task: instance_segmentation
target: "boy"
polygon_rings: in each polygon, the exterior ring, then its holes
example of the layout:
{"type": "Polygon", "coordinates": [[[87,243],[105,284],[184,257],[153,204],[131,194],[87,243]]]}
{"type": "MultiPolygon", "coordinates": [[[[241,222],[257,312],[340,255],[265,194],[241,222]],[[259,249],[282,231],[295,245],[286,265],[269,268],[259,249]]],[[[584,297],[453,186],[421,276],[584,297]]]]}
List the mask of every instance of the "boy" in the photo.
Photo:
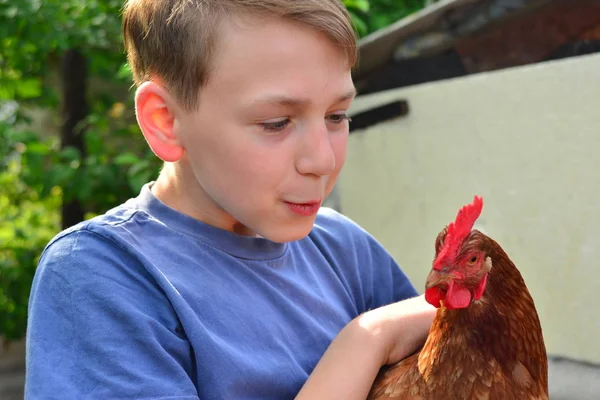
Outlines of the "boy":
{"type": "Polygon", "coordinates": [[[345,159],[348,130],[347,111],[355,94],[350,72],[356,57],[356,42],[346,11],[339,0],[130,0],[124,10],[125,45],[138,87],[135,100],[138,123],[150,148],[166,163],[158,179],[145,185],[138,197],[98,217],[62,232],[47,247],[40,261],[31,294],[27,362],[26,397],[35,399],[364,399],[380,367],[409,355],[423,342],[436,309],[426,304],[386,251],[370,236],[345,217],[319,206],[332,188],[345,159]]]}

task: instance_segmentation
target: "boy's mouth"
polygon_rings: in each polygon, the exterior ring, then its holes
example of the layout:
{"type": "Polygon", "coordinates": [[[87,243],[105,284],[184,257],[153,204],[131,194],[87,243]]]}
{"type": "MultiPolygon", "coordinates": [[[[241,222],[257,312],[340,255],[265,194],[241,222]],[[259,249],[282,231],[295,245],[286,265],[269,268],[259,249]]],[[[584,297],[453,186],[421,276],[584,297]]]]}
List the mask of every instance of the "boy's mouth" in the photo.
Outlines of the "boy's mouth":
{"type": "Polygon", "coordinates": [[[317,213],[321,205],[321,201],[312,201],[304,203],[295,203],[286,201],[285,203],[291,211],[298,215],[305,216],[309,216],[313,215],[317,213]]]}

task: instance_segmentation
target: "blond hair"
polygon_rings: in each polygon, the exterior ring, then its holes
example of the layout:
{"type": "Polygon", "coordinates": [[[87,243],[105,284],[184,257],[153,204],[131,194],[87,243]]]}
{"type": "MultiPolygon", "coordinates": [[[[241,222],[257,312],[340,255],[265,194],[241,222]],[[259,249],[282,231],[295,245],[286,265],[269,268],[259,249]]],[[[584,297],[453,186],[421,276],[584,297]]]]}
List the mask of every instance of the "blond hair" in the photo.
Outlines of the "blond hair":
{"type": "Polygon", "coordinates": [[[269,15],[279,17],[302,24],[323,33],[336,45],[342,48],[348,60],[349,68],[353,67],[357,60],[356,34],[352,26],[350,16],[340,0],[128,0],[124,7],[123,18],[123,33],[128,62],[132,70],[135,84],[138,85],[155,77],[159,77],[182,107],[190,111],[197,107],[200,89],[208,80],[211,63],[215,50],[218,31],[223,20],[228,15],[269,15]]]}

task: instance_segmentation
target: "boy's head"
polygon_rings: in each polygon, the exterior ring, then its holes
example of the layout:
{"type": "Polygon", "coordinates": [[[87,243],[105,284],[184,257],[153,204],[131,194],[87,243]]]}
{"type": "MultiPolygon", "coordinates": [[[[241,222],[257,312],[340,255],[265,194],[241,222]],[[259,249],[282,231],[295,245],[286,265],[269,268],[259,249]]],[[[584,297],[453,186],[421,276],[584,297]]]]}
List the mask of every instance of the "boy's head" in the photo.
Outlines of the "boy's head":
{"type": "Polygon", "coordinates": [[[355,94],[350,71],[356,60],[356,38],[344,6],[336,0],[131,0],[125,6],[123,27],[128,58],[137,84],[136,105],[138,121],[146,139],[155,154],[168,163],[152,190],[162,201],[184,213],[224,229],[260,235],[276,241],[294,240],[306,235],[312,227],[317,207],[330,192],[345,158],[348,124],[345,114],[355,94]]]}
{"type": "Polygon", "coordinates": [[[225,24],[232,22],[232,16],[275,16],[310,27],[322,33],[333,43],[343,49],[348,59],[349,66],[353,66],[357,58],[355,38],[346,9],[339,0],[128,0],[124,9],[123,24],[124,42],[135,83],[139,85],[146,81],[159,77],[182,107],[188,110],[195,109],[198,103],[199,90],[209,79],[211,69],[215,67],[213,63],[215,54],[220,44],[219,37],[225,24]]]}

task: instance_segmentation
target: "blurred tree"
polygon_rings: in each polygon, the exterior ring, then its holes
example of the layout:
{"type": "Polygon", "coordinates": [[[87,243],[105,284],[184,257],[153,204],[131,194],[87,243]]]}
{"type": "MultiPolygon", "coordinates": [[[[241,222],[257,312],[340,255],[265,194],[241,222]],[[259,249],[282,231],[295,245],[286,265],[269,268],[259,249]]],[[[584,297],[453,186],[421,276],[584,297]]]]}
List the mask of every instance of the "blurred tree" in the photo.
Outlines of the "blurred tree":
{"type": "MultiPolygon", "coordinates": [[[[131,74],[127,66],[121,40],[121,0],[0,0],[0,181],[0,335],[10,340],[22,337],[25,331],[27,305],[31,282],[40,253],[51,238],[60,230],[108,209],[135,195],[143,184],[157,174],[161,164],[145,144],[136,124],[132,105],[131,74]]],[[[363,36],[387,25],[423,7],[427,0],[342,0],[351,13],[358,34],[363,36]]]]}
{"type": "Polygon", "coordinates": [[[343,2],[351,14],[357,31],[361,37],[385,27],[439,0],[343,0],[343,2]]]}

